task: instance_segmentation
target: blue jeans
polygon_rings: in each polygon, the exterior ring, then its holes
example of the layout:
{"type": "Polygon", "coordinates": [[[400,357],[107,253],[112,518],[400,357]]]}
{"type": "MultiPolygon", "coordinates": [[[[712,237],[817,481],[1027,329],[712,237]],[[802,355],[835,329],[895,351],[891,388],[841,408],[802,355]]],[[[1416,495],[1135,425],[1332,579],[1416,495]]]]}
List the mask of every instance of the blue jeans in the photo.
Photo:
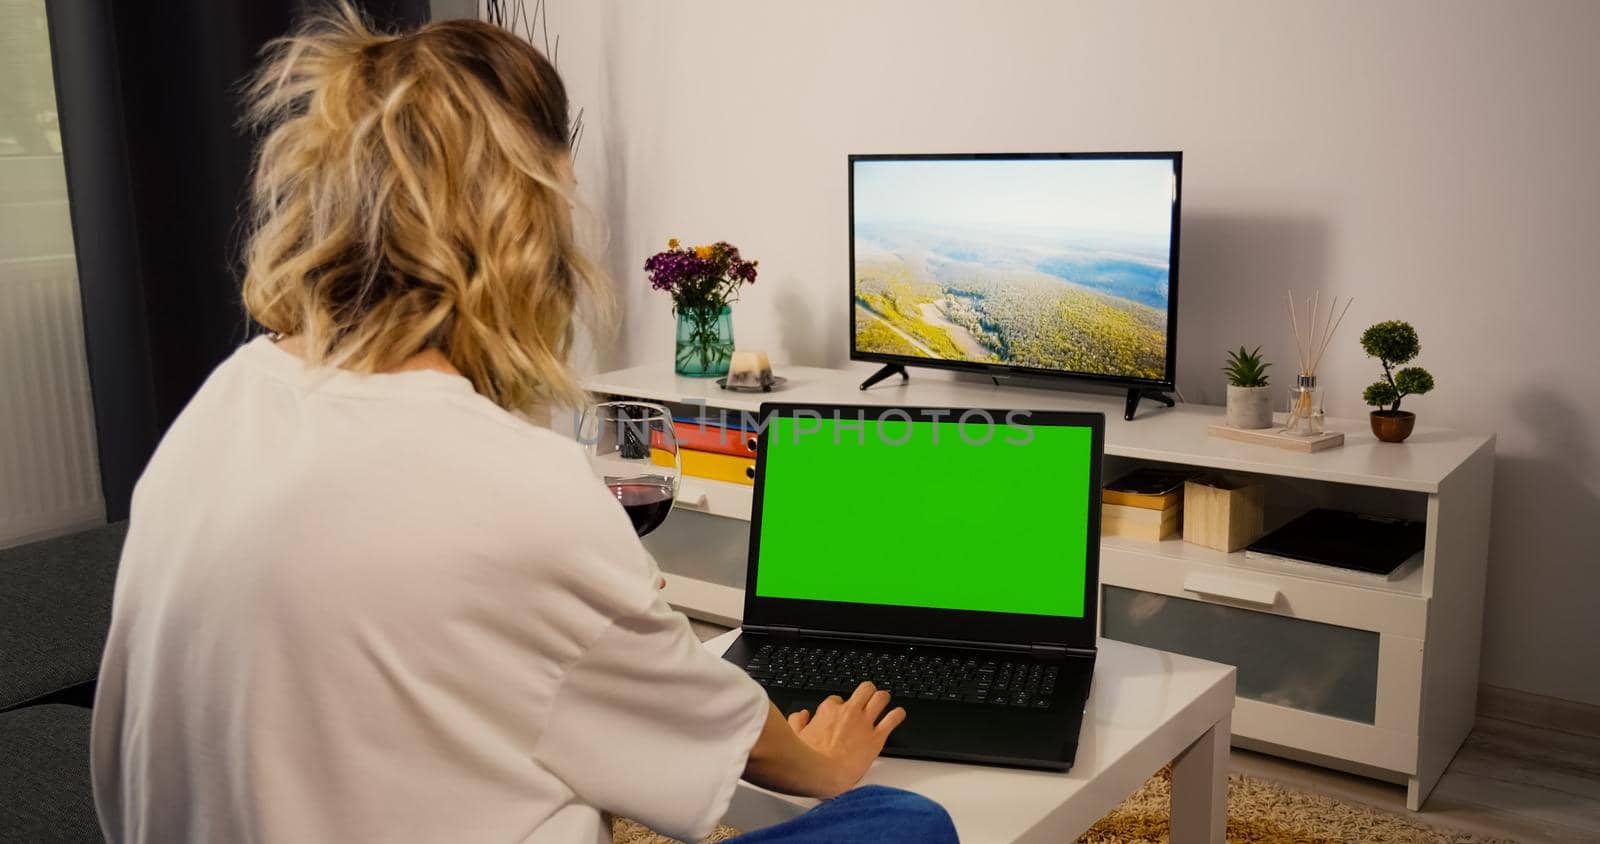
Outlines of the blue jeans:
{"type": "Polygon", "coordinates": [[[957,833],[947,812],[938,803],[914,793],[882,786],[870,785],[857,788],[820,804],[807,812],[788,821],[732,838],[734,844],[821,844],[825,842],[867,842],[935,844],[958,841],[957,833]]]}

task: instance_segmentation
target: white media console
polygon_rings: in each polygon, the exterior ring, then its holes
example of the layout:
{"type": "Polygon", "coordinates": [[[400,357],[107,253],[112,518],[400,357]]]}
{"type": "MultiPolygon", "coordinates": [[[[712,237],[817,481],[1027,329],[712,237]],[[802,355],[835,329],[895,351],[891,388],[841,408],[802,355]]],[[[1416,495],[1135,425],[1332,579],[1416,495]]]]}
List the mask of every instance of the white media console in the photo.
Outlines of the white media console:
{"type": "MultiPolygon", "coordinates": [[[[1123,421],[1124,397],[1003,386],[933,374],[858,389],[868,369],[781,368],[786,388],[769,394],[727,392],[708,379],[680,378],[664,363],[589,377],[584,385],[596,394],[756,413],[763,401],[974,408],[1102,411],[1107,419],[1105,480],[1142,465],[1190,467],[1254,478],[1266,485],[1268,530],[1317,505],[1427,520],[1426,546],[1421,563],[1394,580],[1279,565],[1169,539],[1157,543],[1109,537],[1101,542],[1101,635],[1232,664],[1238,668],[1238,696],[1233,717],[1233,744],[1407,785],[1409,808],[1418,810],[1472,727],[1475,715],[1495,437],[1422,427],[1404,445],[1378,443],[1364,419],[1329,419],[1329,427],[1346,433],[1344,447],[1317,453],[1300,453],[1209,437],[1206,428],[1222,418],[1222,408],[1183,404],[1171,409],[1146,402],[1133,422],[1123,421]]],[[[736,626],[742,611],[752,490],[739,484],[684,477],[673,516],[645,541],[668,577],[667,598],[689,616],[736,626]]]]}

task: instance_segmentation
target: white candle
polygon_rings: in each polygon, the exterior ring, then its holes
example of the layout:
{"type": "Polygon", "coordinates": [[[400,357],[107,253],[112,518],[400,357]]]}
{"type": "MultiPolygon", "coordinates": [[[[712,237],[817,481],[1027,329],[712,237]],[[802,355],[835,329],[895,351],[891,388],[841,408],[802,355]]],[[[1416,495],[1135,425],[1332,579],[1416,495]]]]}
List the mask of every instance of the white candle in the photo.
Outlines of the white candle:
{"type": "Polygon", "coordinates": [[[728,386],[747,387],[765,387],[771,379],[770,363],[764,351],[735,351],[731,356],[728,377],[726,381],[728,386]]]}
{"type": "Polygon", "coordinates": [[[745,351],[734,351],[730,363],[730,375],[758,375],[762,367],[764,355],[758,356],[758,353],[745,351]]]}

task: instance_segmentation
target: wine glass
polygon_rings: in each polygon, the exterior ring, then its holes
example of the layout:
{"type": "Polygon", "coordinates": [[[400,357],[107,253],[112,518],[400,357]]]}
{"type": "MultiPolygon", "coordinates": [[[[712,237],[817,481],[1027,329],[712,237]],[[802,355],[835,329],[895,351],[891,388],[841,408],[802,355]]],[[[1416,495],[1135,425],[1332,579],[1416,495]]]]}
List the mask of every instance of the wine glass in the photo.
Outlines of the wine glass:
{"type": "Polygon", "coordinates": [[[635,401],[616,401],[596,404],[585,411],[578,427],[578,440],[585,447],[593,470],[627,512],[637,534],[642,537],[661,525],[671,511],[681,473],[680,457],[670,412],[661,405],[635,401]]]}

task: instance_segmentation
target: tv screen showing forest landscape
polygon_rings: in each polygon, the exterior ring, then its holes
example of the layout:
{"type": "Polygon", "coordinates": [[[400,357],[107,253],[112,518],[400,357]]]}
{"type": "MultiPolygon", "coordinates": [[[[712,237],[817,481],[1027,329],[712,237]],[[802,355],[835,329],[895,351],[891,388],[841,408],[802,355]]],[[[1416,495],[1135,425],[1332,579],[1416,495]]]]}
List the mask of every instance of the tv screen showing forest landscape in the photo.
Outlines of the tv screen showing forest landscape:
{"type": "Polygon", "coordinates": [[[906,363],[989,365],[1140,381],[1169,382],[1169,326],[1178,166],[1176,153],[1136,157],[854,157],[851,162],[854,347],[857,356],[904,358],[906,363]]]}

